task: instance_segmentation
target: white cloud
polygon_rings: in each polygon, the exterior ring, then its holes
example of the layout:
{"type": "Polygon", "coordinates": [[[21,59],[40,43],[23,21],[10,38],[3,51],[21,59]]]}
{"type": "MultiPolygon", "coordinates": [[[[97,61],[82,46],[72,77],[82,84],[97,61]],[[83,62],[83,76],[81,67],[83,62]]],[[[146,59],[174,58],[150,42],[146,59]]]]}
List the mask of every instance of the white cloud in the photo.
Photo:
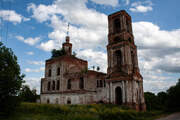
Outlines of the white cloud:
{"type": "Polygon", "coordinates": [[[45,68],[43,67],[41,67],[37,69],[25,68],[25,72],[40,72],[44,71],[45,68]]]}
{"type": "Polygon", "coordinates": [[[129,6],[130,0],[125,0],[127,6],[128,4],[129,6]]]}
{"type": "MultiPolygon", "coordinates": [[[[113,6],[114,7],[118,5],[118,0],[90,0],[98,4],[107,5],[113,6]]],[[[127,1],[128,1],[129,0],[127,0],[127,1]]]]}
{"type": "Polygon", "coordinates": [[[144,13],[145,12],[152,11],[153,10],[152,6],[152,2],[151,1],[147,1],[143,2],[137,1],[139,2],[135,2],[131,4],[131,8],[129,10],[133,12],[140,12],[144,13]]]}
{"type": "Polygon", "coordinates": [[[105,72],[106,74],[107,68],[107,54],[103,52],[99,51],[95,51],[91,49],[85,49],[87,50],[78,51],[78,57],[79,57],[88,61],[89,65],[89,68],[91,68],[91,66],[97,66],[95,67],[99,66],[100,67],[100,71],[105,72]]]}
{"type": "Polygon", "coordinates": [[[48,51],[52,50],[54,48],[59,48],[64,41],[66,33],[67,27],[67,22],[71,23],[70,27],[70,31],[71,41],[75,46],[73,46],[73,49],[77,50],[81,48],[89,48],[96,47],[97,43],[103,45],[100,47],[105,47],[106,42],[103,41],[107,39],[106,34],[107,36],[107,16],[92,9],[87,8],[86,4],[87,0],[77,0],[79,1],[75,2],[72,0],[67,1],[65,0],[57,0],[51,5],[42,5],[36,6],[35,4],[31,4],[28,6],[28,10],[32,10],[33,14],[32,17],[39,21],[40,22],[50,21],[50,25],[48,25],[54,29],[48,36],[50,40],[46,42],[42,42],[39,46],[39,48],[43,50],[48,51]],[[62,20],[62,16],[64,17],[62,20]]]}
{"type": "Polygon", "coordinates": [[[15,24],[20,23],[23,21],[27,21],[31,19],[29,18],[24,17],[21,15],[16,13],[15,11],[11,10],[0,10],[0,16],[3,20],[11,22],[15,24]]]}
{"type": "Polygon", "coordinates": [[[36,65],[43,65],[46,64],[42,61],[28,61],[29,64],[36,65]]]}
{"type": "Polygon", "coordinates": [[[31,89],[35,89],[34,88],[36,89],[38,94],[40,94],[40,82],[41,78],[37,77],[26,77],[24,78],[25,82],[24,84],[27,85],[29,85],[31,89]]]}
{"type": "Polygon", "coordinates": [[[36,6],[36,5],[32,3],[28,5],[27,10],[30,11],[32,10],[33,14],[32,18],[33,17],[36,18],[39,22],[43,22],[51,18],[52,15],[58,13],[56,6],[57,5],[51,5],[53,6],[50,5],[48,6],[41,4],[38,6],[36,6]]]}
{"type": "Polygon", "coordinates": [[[57,48],[56,45],[58,45],[54,42],[56,41],[50,40],[46,42],[42,42],[38,47],[43,50],[46,51],[51,51],[53,49],[57,48]]]}
{"type": "Polygon", "coordinates": [[[25,53],[28,55],[34,55],[34,52],[30,51],[25,53]]]}
{"type": "Polygon", "coordinates": [[[180,48],[180,38],[179,33],[180,35],[180,29],[172,30],[173,31],[160,30],[159,26],[154,24],[150,22],[135,22],[137,23],[133,23],[134,35],[135,35],[136,43],[140,46],[145,47],[162,48],[172,47],[177,48],[177,47],[180,48]]]}
{"type": "Polygon", "coordinates": [[[34,38],[30,37],[25,39],[24,37],[20,36],[16,36],[17,39],[24,42],[25,43],[30,45],[34,45],[40,41],[40,37],[36,37],[34,38]]]}

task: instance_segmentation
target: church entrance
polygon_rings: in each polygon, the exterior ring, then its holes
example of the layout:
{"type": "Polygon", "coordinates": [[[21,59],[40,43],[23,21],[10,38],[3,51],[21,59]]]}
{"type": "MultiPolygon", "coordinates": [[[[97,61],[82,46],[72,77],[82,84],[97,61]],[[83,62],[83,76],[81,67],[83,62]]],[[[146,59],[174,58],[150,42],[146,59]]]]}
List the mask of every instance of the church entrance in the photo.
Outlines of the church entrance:
{"type": "Polygon", "coordinates": [[[122,91],[120,87],[116,87],[115,92],[115,103],[119,105],[123,104],[122,103],[122,91]]]}

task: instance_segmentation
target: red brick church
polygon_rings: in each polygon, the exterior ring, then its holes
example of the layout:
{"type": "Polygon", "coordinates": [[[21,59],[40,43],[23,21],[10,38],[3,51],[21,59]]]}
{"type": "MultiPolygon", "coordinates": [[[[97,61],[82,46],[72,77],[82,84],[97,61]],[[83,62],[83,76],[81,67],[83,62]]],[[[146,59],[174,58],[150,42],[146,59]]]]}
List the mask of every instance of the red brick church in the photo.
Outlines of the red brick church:
{"type": "Polygon", "coordinates": [[[52,58],[46,61],[45,70],[45,77],[41,79],[41,103],[60,104],[80,104],[103,103],[109,103],[121,105],[125,105],[137,110],[145,111],[146,107],[144,99],[143,84],[143,78],[140,73],[138,65],[137,51],[137,47],[134,43],[134,39],[132,29],[132,24],[131,17],[126,11],[122,10],[108,16],[108,31],[109,29],[108,37],[107,54],[108,60],[108,64],[107,73],[98,72],[93,70],[88,70],[88,61],[80,59],[72,55],[72,45],[70,42],[70,37],[68,36],[66,37],[66,41],[63,45],[66,55],[61,56],[56,58],[52,58]]]}

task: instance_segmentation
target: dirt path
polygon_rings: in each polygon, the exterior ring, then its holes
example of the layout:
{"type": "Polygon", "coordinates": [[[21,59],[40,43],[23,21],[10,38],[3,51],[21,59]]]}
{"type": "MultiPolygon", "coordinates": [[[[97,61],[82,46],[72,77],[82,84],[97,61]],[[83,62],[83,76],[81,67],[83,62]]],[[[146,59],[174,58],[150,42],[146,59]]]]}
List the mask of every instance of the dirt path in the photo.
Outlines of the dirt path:
{"type": "Polygon", "coordinates": [[[175,113],[165,117],[158,119],[155,120],[180,120],[180,112],[176,113],[175,113]]]}

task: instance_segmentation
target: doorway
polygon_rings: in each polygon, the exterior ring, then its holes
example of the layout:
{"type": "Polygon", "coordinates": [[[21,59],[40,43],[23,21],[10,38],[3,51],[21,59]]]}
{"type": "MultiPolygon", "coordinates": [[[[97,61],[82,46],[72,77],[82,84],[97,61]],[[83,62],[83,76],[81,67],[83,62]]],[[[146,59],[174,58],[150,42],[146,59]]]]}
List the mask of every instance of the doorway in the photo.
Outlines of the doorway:
{"type": "Polygon", "coordinates": [[[116,87],[115,92],[115,103],[119,105],[123,104],[122,103],[122,91],[120,87],[116,87]]]}

